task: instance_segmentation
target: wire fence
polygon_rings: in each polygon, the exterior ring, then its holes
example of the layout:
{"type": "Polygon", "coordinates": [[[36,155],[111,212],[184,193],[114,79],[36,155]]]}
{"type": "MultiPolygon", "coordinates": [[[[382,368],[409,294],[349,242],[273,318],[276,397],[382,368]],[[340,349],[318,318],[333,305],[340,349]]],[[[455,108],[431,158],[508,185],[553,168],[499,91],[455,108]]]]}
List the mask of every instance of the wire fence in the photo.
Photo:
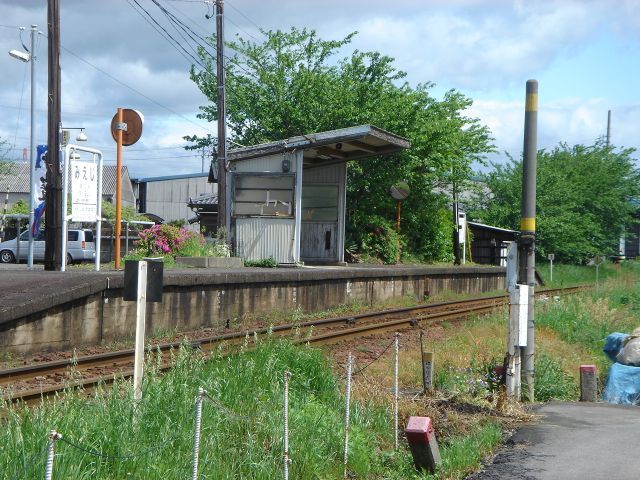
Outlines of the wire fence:
{"type": "MultiPolygon", "coordinates": [[[[48,441],[45,447],[22,461],[22,465],[12,477],[6,477],[15,480],[31,478],[39,465],[44,465],[46,480],[54,479],[55,467],[54,463],[56,456],[60,456],[60,450],[62,445],[103,461],[122,462],[141,459],[170,448],[179,438],[175,435],[169,435],[163,441],[138,451],[119,454],[104,453],[100,448],[73,438],[72,433],[51,430],[48,435],[48,441]]],[[[343,448],[344,478],[349,478],[349,435],[350,407],[353,376],[360,374],[376,362],[378,362],[391,347],[395,345],[394,370],[394,404],[393,437],[397,450],[398,446],[397,402],[398,398],[398,334],[396,333],[393,340],[372,360],[363,367],[353,370],[356,358],[349,352],[345,367],[346,375],[341,379],[345,380],[345,404],[343,434],[343,448]]],[[[219,399],[211,395],[204,388],[199,388],[195,402],[195,416],[193,424],[193,443],[192,480],[198,480],[199,472],[200,435],[203,421],[202,404],[205,400],[209,402],[229,420],[248,422],[256,418],[241,414],[228,407],[219,399]]],[[[289,466],[294,460],[291,456],[289,441],[289,385],[293,374],[285,370],[283,386],[283,416],[282,473],[284,480],[289,479],[289,466]]],[[[325,416],[325,411],[317,421],[320,422],[325,416]]],[[[174,425],[169,431],[177,431],[174,425]]]]}

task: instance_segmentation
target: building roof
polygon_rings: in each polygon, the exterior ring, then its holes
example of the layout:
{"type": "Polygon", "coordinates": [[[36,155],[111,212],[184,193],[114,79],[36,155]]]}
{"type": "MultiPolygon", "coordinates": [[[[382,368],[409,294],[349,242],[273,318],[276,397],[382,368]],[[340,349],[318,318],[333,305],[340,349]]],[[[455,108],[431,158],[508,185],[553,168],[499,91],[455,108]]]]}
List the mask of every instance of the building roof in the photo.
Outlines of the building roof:
{"type": "MultiPolygon", "coordinates": [[[[8,188],[10,193],[30,193],[29,163],[25,162],[8,162],[9,172],[5,174],[0,173],[0,192],[6,192],[8,188]]],[[[103,165],[103,187],[102,191],[103,195],[115,195],[116,187],[116,165],[103,165]]],[[[129,178],[128,168],[123,165],[123,181],[129,178]]]]}
{"type": "Polygon", "coordinates": [[[394,153],[410,147],[410,142],[404,138],[371,125],[358,126],[294,137],[284,140],[235,149],[228,152],[228,161],[233,162],[298,150],[303,150],[303,157],[305,166],[311,166],[322,163],[331,162],[343,162],[373,156],[384,155],[394,153]]]}
{"type": "Polygon", "coordinates": [[[488,225],[476,222],[468,221],[467,224],[471,227],[486,230],[505,233],[514,233],[512,234],[518,233],[517,231],[488,225]]]}
{"type": "Polygon", "coordinates": [[[210,206],[218,206],[218,197],[216,193],[206,194],[195,198],[190,198],[187,205],[191,208],[200,208],[210,206]]]}
{"type": "Polygon", "coordinates": [[[4,194],[7,190],[11,193],[30,193],[30,186],[29,163],[23,162],[9,162],[6,164],[8,167],[8,172],[4,174],[4,166],[0,166],[0,192],[4,194]]]}
{"type": "Polygon", "coordinates": [[[193,178],[199,178],[208,176],[207,172],[203,173],[199,172],[198,173],[184,174],[172,175],[168,176],[148,177],[141,178],[137,179],[132,180],[139,183],[148,182],[163,181],[180,179],[193,178]]]}

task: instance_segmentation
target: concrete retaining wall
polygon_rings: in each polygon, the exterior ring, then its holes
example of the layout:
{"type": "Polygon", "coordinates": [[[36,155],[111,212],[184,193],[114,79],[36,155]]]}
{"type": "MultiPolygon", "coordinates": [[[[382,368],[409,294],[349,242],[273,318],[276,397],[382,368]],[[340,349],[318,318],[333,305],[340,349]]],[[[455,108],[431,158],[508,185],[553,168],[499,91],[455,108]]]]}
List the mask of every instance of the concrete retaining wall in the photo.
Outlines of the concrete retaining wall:
{"type": "MultiPolygon", "coordinates": [[[[230,271],[165,271],[163,302],[149,304],[147,310],[147,332],[168,331],[185,331],[208,327],[237,326],[245,314],[257,317],[265,313],[299,310],[305,312],[319,311],[353,302],[372,304],[404,296],[411,296],[420,300],[447,290],[459,293],[476,293],[504,288],[504,268],[484,268],[371,267],[367,268],[313,269],[241,269],[230,271]]],[[[19,308],[13,310],[13,318],[0,318],[0,347],[6,351],[16,353],[47,351],[100,344],[130,338],[134,335],[135,315],[135,303],[122,301],[122,272],[111,272],[105,281],[105,274],[93,278],[93,292],[66,302],[46,306],[40,311],[32,304],[21,317],[19,308]]]]}

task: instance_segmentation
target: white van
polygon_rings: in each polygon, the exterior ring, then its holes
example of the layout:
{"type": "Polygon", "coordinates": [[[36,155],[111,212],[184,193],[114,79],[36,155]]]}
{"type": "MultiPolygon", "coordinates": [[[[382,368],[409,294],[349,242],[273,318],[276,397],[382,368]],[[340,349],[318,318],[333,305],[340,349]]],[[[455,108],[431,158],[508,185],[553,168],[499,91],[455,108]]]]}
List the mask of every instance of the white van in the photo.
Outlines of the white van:
{"type": "MultiPolygon", "coordinates": [[[[94,235],[91,230],[73,230],[69,229],[67,233],[67,264],[72,264],[73,262],[92,261],[95,259],[95,250],[94,235]]],[[[20,234],[20,244],[14,239],[0,243],[0,263],[13,263],[17,261],[26,261],[28,257],[29,242],[28,241],[28,231],[25,231],[20,234]]],[[[45,235],[44,231],[40,231],[38,235],[34,237],[34,250],[33,257],[34,261],[44,261],[45,253],[45,235]]]]}

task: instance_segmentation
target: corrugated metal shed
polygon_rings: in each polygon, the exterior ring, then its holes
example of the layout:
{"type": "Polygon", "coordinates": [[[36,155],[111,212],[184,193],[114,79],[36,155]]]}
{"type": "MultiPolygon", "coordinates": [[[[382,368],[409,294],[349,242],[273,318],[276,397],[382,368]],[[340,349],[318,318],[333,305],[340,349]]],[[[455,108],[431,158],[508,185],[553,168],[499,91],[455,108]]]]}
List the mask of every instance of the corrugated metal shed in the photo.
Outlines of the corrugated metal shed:
{"type": "Polygon", "coordinates": [[[226,224],[232,233],[237,254],[250,260],[272,258],[281,263],[295,263],[301,261],[339,264],[343,263],[345,228],[346,162],[370,157],[393,154],[409,147],[410,143],[407,139],[370,125],[352,127],[294,137],[285,140],[231,150],[228,155],[230,167],[227,177],[227,199],[230,213],[226,224]]]}

